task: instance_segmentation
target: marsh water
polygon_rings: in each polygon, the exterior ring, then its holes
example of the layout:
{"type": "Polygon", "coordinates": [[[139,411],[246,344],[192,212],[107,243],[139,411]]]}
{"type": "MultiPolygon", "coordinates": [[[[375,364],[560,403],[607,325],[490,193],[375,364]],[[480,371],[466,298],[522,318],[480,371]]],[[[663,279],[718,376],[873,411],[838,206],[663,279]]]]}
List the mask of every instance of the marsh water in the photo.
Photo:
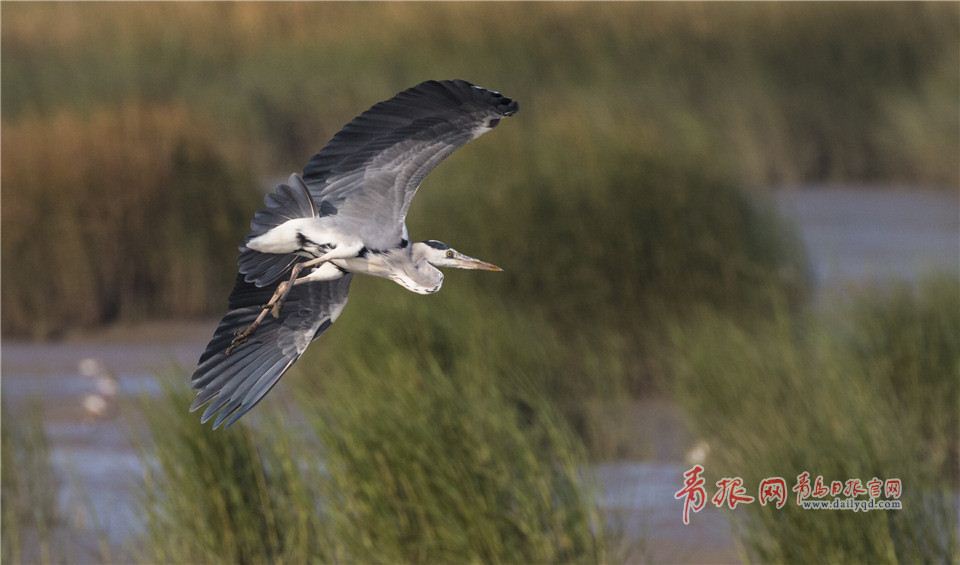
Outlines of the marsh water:
{"type": "MultiPolygon", "coordinates": [[[[86,554],[73,556],[79,561],[98,561],[97,537],[89,533],[91,524],[117,549],[134,538],[142,525],[135,511],[143,465],[130,443],[130,426],[136,426],[136,399],[158,394],[161,378],[177,378],[194,364],[216,322],[212,321],[154,323],[133,328],[114,328],[53,343],[31,343],[5,339],[2,345],[2,392],[5,406],[16,414],[40,403],[59,481],[58,503],[65,520],[58,533],[85,548],[86,554]],[[77,368],[84,359],[95,359],[117,378],[119,414],[110,412],[95,418],[83,407],[84,398],[97,392],[97,382],[77,368]]],[[[955,191],[913,191],[886,189],[817,187],[779,190],[774,200],[781,213],[795,223],[808,252],[818,290],[818,302],[840,299],[864,285],[904,281],[913,285],[929,272],[960,273],[960,199],[955,191]]],[[[638,435],[652,447],[646,460],[598,464],[594,469],[602,488],[600,502],[611,524],[628,540],[637,543],[638,556],[659,561],[739,562],[726,513],[710,508],[697,515],[690,526],[680,524],[680,503],[672,498],[688,466],[684,458],[694,438],[689,437],[675,408],[664,400],[636,404],[638,435]]]]}

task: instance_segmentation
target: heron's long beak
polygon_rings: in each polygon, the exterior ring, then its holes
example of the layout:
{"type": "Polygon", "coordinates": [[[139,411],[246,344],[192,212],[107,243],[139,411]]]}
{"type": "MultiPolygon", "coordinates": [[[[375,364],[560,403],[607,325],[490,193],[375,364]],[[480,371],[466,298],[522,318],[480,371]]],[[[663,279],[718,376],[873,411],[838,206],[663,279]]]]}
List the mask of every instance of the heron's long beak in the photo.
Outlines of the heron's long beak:
{"type": "Polygon", "coordinates": [[[458,252],[454,258],[454,267],[459,269],[480,270],[500,272],[503,271],[499,266],[474,258],[465,255],[458,252]]]}

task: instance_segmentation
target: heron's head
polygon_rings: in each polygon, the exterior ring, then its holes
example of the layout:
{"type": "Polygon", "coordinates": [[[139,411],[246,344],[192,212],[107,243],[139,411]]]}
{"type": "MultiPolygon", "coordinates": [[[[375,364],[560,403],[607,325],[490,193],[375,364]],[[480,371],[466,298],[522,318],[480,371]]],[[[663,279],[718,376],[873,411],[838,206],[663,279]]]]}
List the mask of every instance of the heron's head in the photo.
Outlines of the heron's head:
{"type": "Polygon", "coordinates": [[[500,267],[466,255],[461,253],[442,242],[434,240],[429,240],[421,242],[414,243],[412,251],[417,259],[421,258],[436,267],[446,267],[475,270],[502,271],[500,267]]]}

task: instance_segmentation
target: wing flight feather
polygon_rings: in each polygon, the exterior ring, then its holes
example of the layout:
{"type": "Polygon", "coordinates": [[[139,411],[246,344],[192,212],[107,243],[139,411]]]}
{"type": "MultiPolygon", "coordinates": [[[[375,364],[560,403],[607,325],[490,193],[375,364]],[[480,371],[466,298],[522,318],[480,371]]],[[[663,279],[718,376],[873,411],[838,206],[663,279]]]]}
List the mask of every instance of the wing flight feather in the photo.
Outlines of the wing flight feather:
{"type": "Polygon", "coordinates": [[[236,332],[251,323],[274,292],[276,286],[260,287],[245,281],[243,275],[239,274],[230,299],[229,311],[220,322],[191,379],[192,387],[198,391],[191,410],[207,405],[201,419],[204,423],[215,417],[214,428],[224,425],[229,426],[258,403],[302,354],[310,343],[328,328],[346,304],[351,275],[332,281],[311,283],[294,287],[284,304],[279,318],[268,317],[251,337],[228,355],[225,351],[230,345],[236,332]]]}
{"type": "Polygon", "coordinates": [[[499,120],[519,110],[516,102],[498,93],[461,80],[424,82],[375,105],[346,125],[304,168],[303,177],[318,207],[327,200],[338,209],[338,228],[362,239],[370,248],[388,248],[400,242],[405,217],[418,186],[428,173],[453,151],[497,125],[499,120]]]}

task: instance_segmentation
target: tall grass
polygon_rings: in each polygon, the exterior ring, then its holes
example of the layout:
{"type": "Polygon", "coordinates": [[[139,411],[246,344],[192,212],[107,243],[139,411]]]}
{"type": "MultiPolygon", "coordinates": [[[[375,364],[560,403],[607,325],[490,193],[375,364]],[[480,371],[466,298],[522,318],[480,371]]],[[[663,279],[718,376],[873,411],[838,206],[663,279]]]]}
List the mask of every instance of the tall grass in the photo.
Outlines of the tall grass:
{"type": "Polygon", "coordinates": [[[945,458],[957,444],[956,390],[960,360],[955,344],[958,335],[957,282],[913,298],[873,298],[860,310],[846,339],[821,321],[783,316],[751,328],[708,313],[675,335],[678,355],[675,391],[695,430],[711,444],[711,455],[705,467],[708,477],[741,476],[752,490],[765,476],[783,476],[792,484],[803,470],[830,480],[902,478],[904,488],[902,511],[804,511],[791,499],[782,511],[754,504],[734,510],[738,536],[750,557],[762,562],[948,562],[958,558],[955,469],[947,469],[945,458]],[[924,360],[921,366],[900,373],[903,360],[924,360]],[[901,325],[887,325],[892,318],[908,321],[901,325]],[[865,355],[866,348],[884,343],[865,355]]]}
{"type": "Polygon", "coordinates": [[[423,366],[397,354],[388,361],[388,371],[372,371],[358,363],[344,370],[344,378],[327,378],[314,421],[325,446],[324,459],[329,476],[327,485],[330,525],[342,559],[369,562],[599,562],[604,557],[601,524],[584,481],[580,450],[547,405],[505,395],[496,387],[485,367],[445,369],[436,364],[423,366]]]}
{"type": "Polygon", "coordinates": [[[591,321],[573,329],[556,322],[547,311],[508,297],[479,293],[469,283],[469,272],[450,276],[442,293],[426,298],[395,291],[389,281],[354,279],[350,303],[335,327],[299,363],[302,372],[321,395],[333,377],[327,368],[363,364],[376,374],[396,372],[391,361],[410,358],[424,368],[437,364],[443,371],[460,372],[482,368],[504,393],[522,408],[531,396],[547,400],[584,443],[590,459],[618,458],[634,449],[634,432],[627,421],[628,413],[622,409],[631,397],[625,392],[652,392],[654,362],[640,358],[638,350],[650,351],[650,357],[663,358],[649,337],[591,321]]]}
{"type": "MultiPolygon", "coordinates": [[[[581,359],[583,351],[544,320],[515,312],[502,300],[477,301],[464,286],[423,300],[395,300],[370,279],[353,289],[364,299],[350,306],[322,347],[311,351],[284,383],[297,394],[294,403],[275,396],[261,408],[261,426],[214,433],[199,429],[183,409],[188,399],[177,393],[155,407],[150,420],[157,464],[151,468],[145,510],[151,522],[150,557],[210,561],[243,559],[399,562],[490,561],[494,562],[601,561],[608,557],[581,449],[558,410],[564,398],[578,398],[578,405],[623,374],[614,349],[597,351],[598,360],[581,359]]],[[[734,319],[710,306],[681,319],[673,334],[674,354],[670,367],[675,393],[696,432],[711,445],[707,477],[738,475],[754,488],[766,476],[794,477],[804,470],[831,479],[897,477],[904,481],[903,510],[886,512],[802,511],[791,502],[782,511],[751,505],[732,511],[736,534],[749,558],[764,562],[905,562],[951,560],[957,555],[955,480],[949,461],[958,436],[954,426],[957,372],[957,281],[947,279],[929,282],[920,294],[881,293],[865,299],[839,324],[782,308],[773,318],[734,319]]]]}
{"type": "Polygon", "coordinates": [[[960,409],[960,305],[960,281],[950,275],[935,275],[923,281],[919,293],[908,287],[899,287],[859,298],[855,302],[852,316],[844,337],[860,370],[870,375],[875,385],[890,402],[894,418],[919,434],[924,448],[920,456],[923,463],[957,486],[960,475],[960,409]]]}
{"type": "Polygon", "coordinates": [[[186,390],[169,386],[162,397],[143,404],[147,418],[148,435],[139,438],[138,445],[146,471],[141,508],[148,528],[140,546],[141,559],[154,562],[199,563],[304,563],[329,558],[329,544],[320,521],[317,491],[318,460],[307,457],[293,445],[295,438],[284,430],[276,429],[277,433],[259,434],[244,426],[216,432],[200,425],[183,407],[189,405],[190,397],[186,390]]]}
{"type": "Polygon", "coordinates": [[[1,500],[2,512],[2,560],[6,563],[50,563],[63,558],[55,541],[54,530],[60,519],[57,512],[57,481],[50,459],[50,447],[44,430],[42,412],[35,407],[14,412],[4,405],[1,414],[0,435],[2,439],[1,500]]]}
{"type": "Polygon", "coordinates": [[[148,522],[144,559],[181,562],[438,562],[442,561],[533,562],[597,562],[603,559],[602,523],[597,517],[579,446],[546,404],[527,393],[522,404],[515,393],[505,393],[481,366],[441,369],[442,362],[434,357],[426,366],[396,353],[382,372],[359,361],[324,376],[321,396],[303,388],[297,405],[309,418],[311,435],[297,418],[276,416],[254,430],[242,424],[223,433],[198,428],[194,417],[185,413],[186,394],[174,391],[147,407],[149,434],[141,449],[148,470],[142,508],[148,522]]]}

